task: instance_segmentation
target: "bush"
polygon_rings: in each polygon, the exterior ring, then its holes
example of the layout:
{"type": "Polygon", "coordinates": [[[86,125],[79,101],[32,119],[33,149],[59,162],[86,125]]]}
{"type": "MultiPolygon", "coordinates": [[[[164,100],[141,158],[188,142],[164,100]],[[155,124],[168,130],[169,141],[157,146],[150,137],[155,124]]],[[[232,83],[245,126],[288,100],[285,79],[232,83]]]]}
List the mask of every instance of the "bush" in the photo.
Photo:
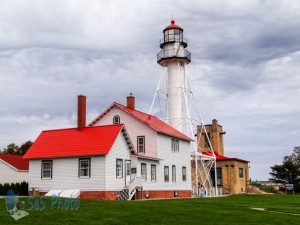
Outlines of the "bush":
{"type": "Polygon", "coordinates": [[[265,185],[261,185],[257,187],[259,188],[259,189],[265,192],[270,193],[278,193],[278,191],[272,186],[265,185]]]}
{"type": "Polygon", "coordinates": [[[27,196],[28,196],[28,183],[24,181],[21,183],[21,191],[20,195],[27,196]]]}
{"type": "Polygon", "coordinates": [[[14,191],[17,195],[16,188],[16,184],[15,183],[11,183],[10,185],[10,189],[14,190],[14,191]]]}
{"type": "Polygon", "coordinates": [[[3,195],[6,195],[8,190],[10,189],[10,184],[8,183],[4,183],[3,188],[3,195]]]}
{"type": "Polygon", "coordinates": [[[7,191],[10,189],[14,190],[14,192],[18,195],[28,196],[28,184],[27,182],[24,182],[20,183],[14,183],[8,184],[10,183],[0,184],[0,195],[7,195],[7,191]]]}
{"type": "Polygon", "coordinates": [[[21,188],[21,184],[20,183],[16,183],[16,185],[15,190],[16,194],[21,195],[22,189],[21,188]]]}

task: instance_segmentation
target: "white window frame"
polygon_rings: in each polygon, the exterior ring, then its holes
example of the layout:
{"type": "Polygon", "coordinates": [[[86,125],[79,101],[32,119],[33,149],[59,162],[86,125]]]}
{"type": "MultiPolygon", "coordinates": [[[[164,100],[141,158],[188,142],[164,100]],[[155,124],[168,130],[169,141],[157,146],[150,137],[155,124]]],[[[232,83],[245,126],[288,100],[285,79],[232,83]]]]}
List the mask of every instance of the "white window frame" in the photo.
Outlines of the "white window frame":
{"type": "Polygon", "coordinates": [[[141,173],[142,181],[147,181],[147,164],[145,163],[141,163],[141,173]]]}
{"type": "Polygon", "coordinates": [[[174,182],[175,184],[176,180],[176,166],[174,165],[172,165],[172,182],[174,182]]]}
{"type": "Polygon", "coordinates": [[[145,151],[145,136],[137,136],[137,152],[139,153],[143,153],[144,155],[145,151]]]}
{"type": "Polygon", "coordinates": [[[123,177],[123,159],[116,159],[116,178],[118,179],[122,179],[123,177]]]}
{"type": "Polygon", "coordinates": [[[179,152],[179,140],[177,139],[172,139],[171,142],[171,150],[174,154],[174,152],[179,152]]]}
{"type": "Polygon", "coordinates": [[[187,180],[186,168],[184,165],[182,168],[182,180],[185,181],[187,180]]]}
{"type": "Polygon", "coordinates": [[[113,124],[120,124],[120,116],[116,115],[113,117],[113,124]]]}
{"type": "Polygon", "coordinates": [[[169,182],[169,166],[164,166],[164,180],[165,182],[169,182]]]}
{"type": "Polygon", "coordinates": [[[42,161],[41,174],[41,179],[52,179],[52,173],[53,165],[53,161],[51,160],[44,160],[42,161]],[[50,165],[50,167],[45,169],[45,165],[48,164],[50,165]],[[49,176],[45,176],[45,172],[49,172],[49,176]]]}
{"type": "Polygon", "coordinates": [[[156,165],[152,164],[151,165],[151,181],[154,182],[156,181],[156,165]]]}
{"type": "Polygon", "coordinates": [[[89,178],[91,175],[91,159],[89,158],[79,158],[79,169],[78,174],[79,178],[89,178]],[[85,162],[87,166],[88,167],[86,167],[82,164],[85,162]],[[86,175],[82,174],[84,173],[85,170],[87,173],[86,175]]]}

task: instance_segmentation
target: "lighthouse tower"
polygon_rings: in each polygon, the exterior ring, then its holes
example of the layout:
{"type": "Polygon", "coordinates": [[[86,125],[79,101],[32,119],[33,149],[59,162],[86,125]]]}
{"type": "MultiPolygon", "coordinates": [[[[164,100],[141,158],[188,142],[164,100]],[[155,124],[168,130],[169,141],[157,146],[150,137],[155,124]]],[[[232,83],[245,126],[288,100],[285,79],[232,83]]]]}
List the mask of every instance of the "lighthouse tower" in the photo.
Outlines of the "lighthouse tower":
{"type": "Polygon", "coordinates": [[[160,42],[160,48],[162,49],[157,55],[157,60],[158,64],[168,69],[167,70],[167,114],[165,120],[171,126],[180,131],[186,133],[185,126],[186,121],[185,117],[186,111],[184,96],[184,93],[187,86],[187,80],[186,65],[191,62],[191,53],[186,50],[187,44],[187,40],[183,36],[183,29],[176,24],[174,20],[171,20],[171,24],[163,30],[163,38],[160,42]]]}
{"type": "MultiPolygon", "coordinates": [[[[205,124],[203,121],[189,82],[187,71],[187,66],[191,61],[191,53],[186,49],[188,45],[187,40],[183,36],[183,29],[176,24],[174,20],[171,20],[171,24],[163,30],[163,39],[159,41],[161,50],[157,55],[157,63],[162,66],[163,72],[159,80],[153,100],[151,105],[149,114],[153,112],[157,114],[161,113],[161,118],[171,126],[195,140],[191,146],[192,180],[193,194],[198,197],[201,192],[211,196],[218,196],[217,184],[212,184],[211,171],[214,167],[214,171],[216,171],[216,156],[209,140],[209,136],[206,130],[205,124]],[[200,128],[209,143],[209,148],[205,149],[200,148],[201,144],[205,139],[195,135],[200,128]],[[155,100],[159,100],[158,108],[154,108],[155,100]]],[[[216,172],[215,174],[215,180],[217,180],[216,172]]]]}

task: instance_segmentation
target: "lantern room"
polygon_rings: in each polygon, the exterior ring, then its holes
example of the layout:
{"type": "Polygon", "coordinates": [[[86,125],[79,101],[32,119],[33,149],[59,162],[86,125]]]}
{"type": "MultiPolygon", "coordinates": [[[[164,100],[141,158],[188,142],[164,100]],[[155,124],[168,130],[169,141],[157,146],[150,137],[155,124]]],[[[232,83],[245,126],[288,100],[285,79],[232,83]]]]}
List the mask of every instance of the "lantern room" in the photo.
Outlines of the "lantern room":
{"type": "Polygon", "coordinates": [[[166,43],[170,43],[174,42],[183,44],[184,48],[188,47],[187,46],[187,40],[183,38],[183,29],[179,26],[177,24],[176,25],[174,20],[171,20],[171,25],[167,26],[163,31],[164,35],[164,37],[160,42],[160,48],[163,49],[163,47],[166,43]]]}
{"type": "Polygon", "coordinates": [[[188,40],[183,37],[183,29],[179,26],[176,24],[174,20],[171,20],[171,24],[166,27],[163,31],[164,37],[163,35],[163,39],[160,40],[160,47],[162,50],[157,55],[157,61],[160,65],[165,67],[168,66],[170,60],[176,60],[180,63],[185,63],[187,64],[191,62],[191,53],[185,48],[188,46],[187,41],[188,40]]]}

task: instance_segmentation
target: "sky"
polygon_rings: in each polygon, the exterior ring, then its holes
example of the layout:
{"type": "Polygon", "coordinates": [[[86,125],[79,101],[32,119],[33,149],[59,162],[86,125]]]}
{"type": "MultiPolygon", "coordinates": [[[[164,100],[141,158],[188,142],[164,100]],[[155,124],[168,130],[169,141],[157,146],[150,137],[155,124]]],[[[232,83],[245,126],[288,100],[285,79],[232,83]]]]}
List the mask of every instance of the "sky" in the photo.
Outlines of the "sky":
{"type": "Polygon", "coordinates": [[[217,119],[227,133],[224,137],[225,151],[226,156],[242,158],[250,161],[250,177],[254,180],[267,180],[270,176],[270,166],[281,163],[284,156],[291,154],[294,147],[300,145],[300,13],[300,0],[294,0],[171,0],[126,1],[118,0],[103,1],[99,0],[0,0],[0,150],[12,142],[20,145],[28,140],[34,141],[42,130],[46,130],[76,126],[77,95],[82,94],[87,95],[87,122],[91,121],[101,112],[113,102],[124,104],[130,92],[136,97],[136,108],[148,113],[159,78],[163,70],[157,63],[156,54],[160,51],[159,41],[163,36],[162,30],[168,25],[173,17],[177,24],[184,29],[184,37],[188,39],[188,49],[192,54],[192,62],[188,65],[191,87],[205,123],[210,123],[213,118],[217,119]]]}

